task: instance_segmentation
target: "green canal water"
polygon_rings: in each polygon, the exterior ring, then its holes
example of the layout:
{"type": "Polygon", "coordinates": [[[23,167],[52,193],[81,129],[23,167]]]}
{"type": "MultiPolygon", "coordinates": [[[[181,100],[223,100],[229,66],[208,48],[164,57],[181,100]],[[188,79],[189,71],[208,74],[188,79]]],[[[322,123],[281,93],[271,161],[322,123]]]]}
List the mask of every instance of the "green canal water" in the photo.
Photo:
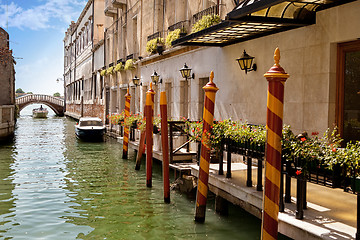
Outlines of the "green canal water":
{"type": "Polygon", "coordinates": [[[229,208],[230,215],[224,218],[214,212],[214,198],[210,197],[204,225],[194,223],[195,200],[174,190],[171,194],[171,203],[166,205],[163,201],[161,167],[155,164],[153,176],[153,188],[147,188],[144,162],[140,171],[135,171],[134,151],[130,151],[128,160],[122,160],[122,146],[111,138],[102,143],[86,143],[77,140],[74,133],[74,121],[67,118],[61,118],[51,115],[46,119],[32,119],[31,114],[31,107],[22,111],[17,123],[14,142],[0,147],[0,239],[193,239],[260,239],[260,221],[234,205],[229,208]]]}

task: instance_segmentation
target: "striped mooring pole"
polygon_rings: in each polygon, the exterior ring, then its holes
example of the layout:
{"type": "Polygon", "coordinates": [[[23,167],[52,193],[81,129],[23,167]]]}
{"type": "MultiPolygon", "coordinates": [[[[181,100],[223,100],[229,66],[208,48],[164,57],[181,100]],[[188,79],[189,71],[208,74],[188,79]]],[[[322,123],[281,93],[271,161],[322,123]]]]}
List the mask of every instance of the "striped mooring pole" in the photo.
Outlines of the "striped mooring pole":
{"type": "Polygon", "coordinates": [[[281,143],[282,135],[283,113],[284,91],[285,81],[289,76],[279,64],[280,56],[280,52],[277,47],[274,54],[274,59],[275,63],[264,76],[268,82],[267,109],[267,122],[266,126],[267,130],[266,158],[265,169],[265,185],[263,199],[262,226],[261,240],[273,240],[277,239],[278,231],[278,220],[279,206],[280,188],[281,166],[281,143]]]}
{"type": "Polygon", "coordinates": [[[146,183],[147,187],[152,187],[152,164],[153,158],[152,160],[153,154],[153,118],[154,98],[155,92],[152,88],[152,82],[150,82],[150,87],[148,91],[146,93],[145,116],[146,114],[146,183]]]}
{"type": "MultiPolygon", "coordinates": [[[[123,154],[122,158],[125,159],[129,158],[128,157],[128,151],[129,133],[129,127],[125,126],[124,129],[123,146],[123,154]]],[[[127,92],[125,95],[125,118],[129,117],[130,113],[130,106],[131,96],[129,93],[129,89],[128,87],[127,92]]]]}
{"type": "Polygon", "coordinates": [[[164,202],[166,203],[170,203],[170,190],[169,169],[169,148],[168,129],[167,108],[166,92],[162,91],[160,94],[160,102],[161,124],[161,133],[162,147],[163,175],[164,197],[164,202]]]}
{"type": "Polygon", "coordinates": [[[201,143],[200,166],[199,171],[197,193],[196,199],[196,203],[195,222],[204,222],[205,220],[206,204],[207,200],[208,186],[209,168],[210,162],[210,149],[208,145],[208,140],[212,124],[213,126],[213,119],[215,103],[215,96],[217,91],[219,90],[213,82],[214,75],[213,70],[210,74],[210,80],[203,88],[205,92],[205,97],[203,119],[203,130],[201,143]]]}

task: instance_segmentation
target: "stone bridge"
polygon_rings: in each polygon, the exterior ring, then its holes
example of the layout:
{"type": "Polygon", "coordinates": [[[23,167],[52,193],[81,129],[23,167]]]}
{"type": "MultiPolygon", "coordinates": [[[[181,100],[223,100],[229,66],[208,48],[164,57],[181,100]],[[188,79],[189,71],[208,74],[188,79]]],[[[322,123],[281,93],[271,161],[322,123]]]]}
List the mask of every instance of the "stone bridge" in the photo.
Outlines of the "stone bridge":
{"type": "Polygon", "coordinates": [[[18,106],[19,112],[25,107],[31,104],[38,103],[46,105],[49,107],[54,111],[56,115],[60,116],[64,116],[64,101],[62,98],[54,97],[49,95],[37,94],[28,94],[23,96],[16,98],[16,105],[18,106]]]}

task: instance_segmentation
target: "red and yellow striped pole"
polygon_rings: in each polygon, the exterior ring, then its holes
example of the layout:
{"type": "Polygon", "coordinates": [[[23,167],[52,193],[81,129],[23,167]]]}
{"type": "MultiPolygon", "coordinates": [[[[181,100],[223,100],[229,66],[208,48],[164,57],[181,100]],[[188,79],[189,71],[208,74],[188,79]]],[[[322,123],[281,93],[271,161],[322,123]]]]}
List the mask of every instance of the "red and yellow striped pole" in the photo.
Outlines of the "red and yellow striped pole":
{"type": "Polygon", "coordinates": [[[205,92],[205,98],[203,118],[203,129],[201,145],[200,164],[198,182],[196,202],[196,206],[195,219],[196,222],[204,222],[205,220],[206,204],[207,200],[208,186],[209,168],[210,162],[210,151],[208,143],[209,134],[211,130],[211,126],[213,125],[213,119],[215,103],[215,96],[218,89],[213,82],[214,75],[213,70],[210,74],[210,80],[203,88],[205,92]]]}
{"type": "MultiPolygon", "coordinates": [[[[123,154],[122,158],[125,159],[129,158],[128,157],[128,151],[129,133],[129,127],[125,126],[124,129],[123,146],[123,154]]],[[[129,93],[129,87],[125,96],[125,118],[129,117],[130,111],[130,106],[131,96],[129,93]]]]}
{"type": "Polygon", "coordinates": [[[152,164],[153,158],[152,160],[153,152],[153,116],[154,100],[154,96],[155,92],[152,88],[152,82],[150,82],[150,87],[149,89],[146,93],[145,116],[146,114],[146,183],[147,187],[152,187],[152,164]]]}
{"type": "Polygon", "coordinates": [[[160,102],[161,124],[161,133],[162,145],[163,167],[163,173],[164,195],[164,202],[166,203],[170,203],[170,190],[169,169],[169,158],[168,127],[167,112],[167,108],[166,91],[165,93],[164,91],[160,93],[160,102]]]}
{"type": "Polygon", "coordinates": [[[280,188],[281,166],[281,143],[282,135],[283,113],[284,91],[284,85],[286,80],[289,76],[279,64],[280,56],[280,52],[278,48],[275,49],[274,59],[275,63],[266,74],[264,74],[268,82],[267,113],[267,139],[266,152],[265,175],[265,186],[263,198],[262,228],[261,239],[264,240],[273,240],[277,239],[278,231],[278,220],[279,206],[280,188]]]}

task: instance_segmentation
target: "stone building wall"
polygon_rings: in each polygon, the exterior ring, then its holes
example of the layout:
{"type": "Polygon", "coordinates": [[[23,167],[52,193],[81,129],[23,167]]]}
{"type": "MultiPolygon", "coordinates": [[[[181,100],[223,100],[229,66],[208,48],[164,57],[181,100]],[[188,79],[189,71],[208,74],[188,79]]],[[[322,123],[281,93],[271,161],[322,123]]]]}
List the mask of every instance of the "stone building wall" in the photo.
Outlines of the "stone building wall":
{"type": "Polygon", "coordinates": [[[13,136],[15,123],[15,77],[14,62],[12,52],[9,47],[9,35],[4,29],[0,28],[0,88],[1,92],[0,97],[0,141],[7,139],[12,136],[13,136]]]}

